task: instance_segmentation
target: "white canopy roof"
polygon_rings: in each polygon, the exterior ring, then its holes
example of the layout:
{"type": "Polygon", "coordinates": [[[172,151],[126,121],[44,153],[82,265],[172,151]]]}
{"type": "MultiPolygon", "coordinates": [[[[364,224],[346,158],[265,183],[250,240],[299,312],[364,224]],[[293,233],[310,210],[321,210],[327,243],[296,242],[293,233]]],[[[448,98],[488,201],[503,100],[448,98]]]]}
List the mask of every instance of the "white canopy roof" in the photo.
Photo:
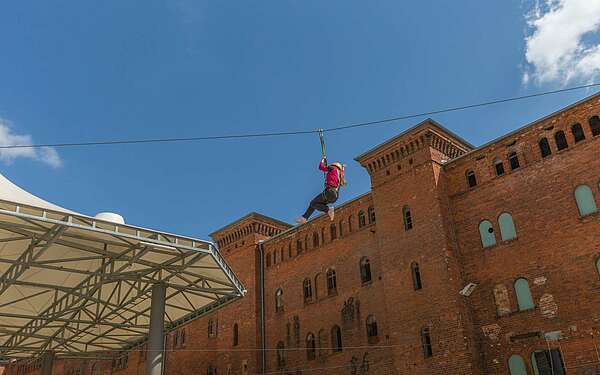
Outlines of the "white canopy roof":
{"type": "Polygon", "coordinates": [[[51,349],[61,357],[89,356],[99,352],[126,350],[143,340],[148,332],[150,312],[150,298],[152,285],[158,282],[167,285],[166,316],[166,329],[171,329],[244,296],[244,287],[224,261],[215,246],[209,242],[132,226],[104,221],[76,213],[40,199],[15,185],[0,174],[0,358],[30,357],[51,349]]]}

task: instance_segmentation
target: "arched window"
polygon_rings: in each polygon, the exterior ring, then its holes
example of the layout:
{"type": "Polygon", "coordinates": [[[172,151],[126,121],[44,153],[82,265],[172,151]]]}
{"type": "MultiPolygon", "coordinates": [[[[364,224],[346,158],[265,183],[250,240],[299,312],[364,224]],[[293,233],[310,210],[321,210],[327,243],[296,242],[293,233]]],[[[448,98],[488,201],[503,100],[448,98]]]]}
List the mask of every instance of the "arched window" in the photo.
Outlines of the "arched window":
{"type": "Polygon", "coordinates": [[[505,173],[505,171],[503,163],[501,160],[495,160],[494,163],[494,167],[496,175],[497,176],[503,176],[505,173]]]}
{"type": "Polygon", "coordinates": [[[279,341],[277,345],[277,364],[279,368],[284,367],[285,365],[285,358],[284,343],[281,341],[279,341]]]}
{"type": "Polygon", "coordinates": [[[337,293],[337,286],[336,273],[334,269],[328,269],[326,273],[327,283],[328,294],[331,295],[337,293]]]}
{"type": "Polygon", "coordinates": [[[312,289],[312,285],[311,280],[307,278],[303,282],[303,287],[304,301],[306,302],[310,302],[312,299],[312,294],[313,296],[312,289]]]}
{"type": "Polygon", "coordinates": [[[566,372],[560,349],[556,347],[555,349],[545,350],[537,350],[532,353],[531,358],[531,362],[534,374],[537,375],[553,374],[556,375],[565,375],[566,372]]]}
{"type": "Polygon", "coordinates": [[[477,185],[477,181],[475,173],[473,170],[469,170],[466,172],[466,176],[467,182],[469,187],[474,187],[477,185]]]}
{"type": "Polygon", "coordinates": [[[597,136],[600,135],[600,117],[598,116],[594,116],[589,119],[589,123],[591,131],[593,136],[597,136]]]}
{"type": "Polygon", "coordinates": [[[414,290],[418,290],[422,289],[422,285],[420,269],[419,265],[416,261],[411,264],[411,271],[413,283],[414,290]]]}
{"type": "Polygon", "coordinates": [[[429,328],[425,327],[421,329],[421,339],[424,357],[425,358],[429,358],[433,356],[433,354],[431,340],[429,329],[429,328]]]}
{"type": "Polygon", "coordinates": [[[270,267],[271,265],[272,257],[271,259],[272,255],[269,251],[269,253],[267,253],[266,262],[266,267],[270,267]]]}
{"type": "Polygon", "coordinates": [[[369,315],[366,320],[366,326],[367,334],[368,338],[376,338],[378,335],[378,329],[377,322],[374,316],[375,315],[369,315]]]}
{"type": "Polygon", "coordinates": [[[280,287],[276,292],[275,295],[275,302],[276,312],[281,312],[284,310],[283,291],[280,287]]]}
{"type": "Polygon", "coordinates": [[[576,188],[575,193],[575,197],[576,201],[581,217],[582,217],[598,212],[597,207],[592,190],[589,186],[585,185],[581,185],[576,188]]]}
{"type": "Polygon", "coordinates": [[[368,218],[369,224],[372,224],[376,222],[376,219],[374,207],[369,207],[368,210],[368,218]]]}
{"type": "Polygon", "coordinates": [[[559,151],[568,148],[568,145],[566,137],[563,131],[557,131],[554,136],[557,148],[559,151]]]}
{"type": "Polygon", "coordinates": [[[518,355],[512,355],[509,359],[508,363],[510,374],[511,375],[527,375],[527,372],[525,363],[522,357],[518,355]]]}
{"type": "Polygon", "coordinates": [[[320,357],[324,357],[327,353],[328,345],[327,334],[325,330],[321,329],[318,334],[318,339],[319,355],[320,357]]]}
{"type": "Polygon", "coordinates": [[[212,365],[209,365],[208,369],[207,367],[207,375],[217,375],[216,370],[212,365]]]}
{"type": "Polygon", "coordinates": [[[404,206],[403,209],[403,215],[404,227],[406,231],[407,231],[413,228],[413,225],[411,212],[409,207],[408,206],[404,206]]]}
{"type": "Polygon", "coordinates": [[[544,137],[538,142],[542,158],[544,158],[552,154],[551,148],[547,138],[544,137]]]}
{"type": "Polygon", "coordinates": [[[596,261],[596,268],[599,275],[600,275],[600,257],[598,257],[596,261]]]}
{"type": "Polygon", "coordinates": [[[317,232],[314,232],[312,238],[313,236],[313,248],[315,248],[319,247],[319,236],[317,232]]]}
{"type": "Polygon", "coordinates": [[[239,343],[239,330],[238,325],[236,322],[233,326],[233,346],[237,346],[239,343]]]}
{"type": "Polygon", "coordinates": [[[354,217],[350,216],[348,218],[348,232],[352,232],[353,230],[352,221],[353,223],[353,218],[354,217]]]}
{"type": "Polygon", "coordinates": [[[365,226],[366,224],[366,219],[364,211],[360,210],[362,211],[359,211],[358,216],[359,224],[359,228],[361,228],[365,226]]]}
{"type": "Polygon", "coordinates": [[[479,231],[482,245],[485,248],[497,245],[496,244],[496,239],[492,223],[487,220],[483,220],[479,225],[479,231]]]}
{"type": "Polygon", "coordinates": [[[519,168],[520,166],[520,165],[517,153],[516,152],[512,152],[508,154],[508,159],[511,170],[515,170],[519,168]]]}
{"type": "Polygon", "coordinates": [[[302,242],[301,240],[297,240],[296,243],[296,247],[297,253],[298,255],[302,253],[303,248],[302,247],[302,242]]]}
{"type": "Polygon", "coordinates": [[[506,241],[514,239],[517,237],[515,226],[512,217],[510,213],[504,212],[498,218],[498,222],[500,229],[501,240],[506,241]]]}
{"type": "Polygon", "coordinates": [[[315,339],[314,335],[312,333],[308,333],[306,340],[307,360],[314,360],[316,352],[315,339]]]}
{"type": "Polygon", "coordinates": [[[519,311],[523,311],[532,309],[535,307],[527,279],[523,278],[520,278],[515,281],[514,286],[515,292],[517,297],[518,307],[519,311]]]}
{"type": "Polygon", "coordinates": [[[368,258],[367,257],[363,257],[360,261],[360,270],[361,282],[363,283],[367,283],[371,281],[372,279],[371,273],[370,262],[368,258]]]}
{"type": "Polygon", "coordinates": [[[335,224],[331,224],[330,227],[330,236],[331,240],[335,240],[337,237],[337,228],[335,224]]]}
{"type": "Polygon", "coordinates": [[[574,142],[577,143],[581,141],[585,140],[585,135],[582,127],[581,124],[577,123],[573,125],[572,124],[571,129],[574,138],[574,142]]]}
{"type": "Polygon", "coordinates": [[[332,351],[334,352],[338,352],[342,351],[342,341],[341,330],[339,326],[335,325],[334,325],[331,330],[331,339],[332,351]]]}
{"type": "Polygon", "coordinates": [[[313,295],[315,300],[319,299],[320,297],[324,297],[325,295],[326,286],[324,281],[324,277],[322,273],[319,273],[315,276],[314,281],[314,286],[313,295]],[[324,295],[319,295],[322,294],[324,295]]]}
{"type": "Polygon", "coordinates": [[[343,232],[343,221],[340,220],[339,225],[339,236],[340,238],[343,237],[344,233],[343,232]]]}

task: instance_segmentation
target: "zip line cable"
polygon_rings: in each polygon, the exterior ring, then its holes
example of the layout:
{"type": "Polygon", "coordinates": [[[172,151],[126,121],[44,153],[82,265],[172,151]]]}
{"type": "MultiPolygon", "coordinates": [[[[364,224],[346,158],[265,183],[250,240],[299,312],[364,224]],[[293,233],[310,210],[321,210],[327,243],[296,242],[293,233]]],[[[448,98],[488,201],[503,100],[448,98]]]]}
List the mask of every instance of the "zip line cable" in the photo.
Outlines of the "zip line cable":
{"type": "Polygon", "coordinates": [[[242,139],[286,136],[312,134],[319,134],[376,125],[403,120],[438,114],[458,111],[482,107],[549,95],[561,93],[600,86],[600,83],[589,84],[519,96],[494,100],[472,104],[436,110],[366,122],[356,123],[335,127],[311,130],[237,134],[190,137],[166,138],[134,139],[128,139],[84,142],[73,142],[20,145],[1,145],[0,149],[36,148],[49,147],[74,147],[89,146],[154,143],[165,143],[213,140],[242,139]]]}

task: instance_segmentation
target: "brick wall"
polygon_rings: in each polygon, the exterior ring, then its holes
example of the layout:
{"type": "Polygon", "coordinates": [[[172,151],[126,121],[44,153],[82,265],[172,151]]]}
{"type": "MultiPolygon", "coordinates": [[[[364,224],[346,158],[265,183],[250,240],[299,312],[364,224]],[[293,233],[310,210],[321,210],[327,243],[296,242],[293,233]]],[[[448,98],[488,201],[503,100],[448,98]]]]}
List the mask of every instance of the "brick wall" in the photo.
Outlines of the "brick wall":
{"type": "MultiPolygon", "coordinates": [[[[600,253],[600,215],[594,214],[581,218],[574,199],[574,189],[581,184],[590,185],[600,208],[600,136],[593,136],[588,122],[591,116],[600,114],[600,96],[595,96],[551,115],[477,149],[430,119],[356,158],[371,176],[372,191],[337,207],[334,222],[322,215],[299,227],[292,228],[276,220],[253,213],[212,234],[229,264],[247,287],[247,297],[186,325],[186,343],[173,349],[173,332],[169,333],[166,374],[206,374],[210,365],[220,374],[299,374],[298,369],[311,369],[311,373],[344,374],[508,374],[508,359],[514,354],[523,357],[529,374],[533,374],[531,353],[549,348],[559,349],[569,374],[596,374],[600,363],[600,298],[600,279],[595,263],[600,253]],[[528,281],[535,308],[519,312],[514,284],[519,277],[528,281]],[[261,251],[264,259],[266,369],[262,369],[260,289],[261,251]],[[517,238],[501,241],[498,218],[501,213],[511,213],[516,229],[517,238]],[[498,243],[483,249],[478,226],[483,220],[490,220],[498,243]],[[558,151],[553,134],[564,130],[569,148],[558,151]],[[377,321],[377,336],[367,337],[367,318],[372,315],[377,321]],[[331,330],[338,326],[341,332],[342,351],[336,352],[331,330]],[[553,154],[542,158],[538,142],[546,136],[553,154]],[[422,328],[429,330],[431,357],[424,355],[422,328]],[[369,259],[371,281],[362,281],[360,263],[369,259]],[[315,359],[308,358],[307,335],[315,335],[315,359]],[[571,125],[581,123],[585,139],[576,143],[571,125]],[[414,290],[413,264],[419,265],[422,289],[414,290]],[[327,290],[327,270],[335,270],[336,290],[327,290]],[[311,281],[312,298],[305,302],[303,285],[306,278],[311,281]],[[478,284],[470,297],[458,293],[469,282],[478,284]],[[405,207],[410,208],[412,229],[406,230],[404,220],[405,207]],[[470,188],[466,176],[467,171],[474,171],[478,185],[470,188]],[[497,177],[494,162],[502,161],[506,174],[497,177]],[[239,325],[239,344],[233,345],[233,324],[239,325]],[[512,171],[508,155],[515,154],[520,166],[512,171]],[[281,309],[276,308],[276,290],[283,290],[281,309]],[[217,326],[215,338],[208,335],[209,320],[217,326]],[[560,335],[559,342],[545,339],[560,335]]],[[[138,351],[130,352],[127,369],[110,371],[110,362],[102,363],[104,373],[143,374],[145,362],[138,351]]],[[[57,361],[54,372],[61,375],[78,365],[88,374],[94,362],[57,361]]],[[[8,367],[7,374],[17,374],[16,364],[8,367]]]]}

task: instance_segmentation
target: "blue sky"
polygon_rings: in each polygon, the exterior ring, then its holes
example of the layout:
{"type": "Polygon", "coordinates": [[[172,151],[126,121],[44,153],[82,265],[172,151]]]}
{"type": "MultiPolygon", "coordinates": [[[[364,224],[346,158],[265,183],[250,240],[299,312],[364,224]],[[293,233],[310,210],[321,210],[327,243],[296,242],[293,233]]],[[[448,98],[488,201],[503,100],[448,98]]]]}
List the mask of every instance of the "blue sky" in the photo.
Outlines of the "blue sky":
{"type": "MultiPolygon", "coordinates": [[[[0,7],[0,143],[53,143],[131,138],[184,137],[236,133],[315,129],[519,95],[590,82],[597,77],[599,7],[596,0],[510,1],[319,1],[144,1],[117,0],[113,1],[32,1],[4,2],[0,7]],[[582,25],[556,45],[554,32],[562,21],[578,15],[582,25]]],[[[64,148],[0,153],[0,172],[25,189],[62,206],[90,215],[103,211],[120,212],[128,223],[204,238],[215,229],[254,210],[289,222],[303,211],[307,202],[322,187],[322,174],[315,168],[321,155],[318,137],[307,136],[169,144],[64,148]]],[[[477,146],[593,93],[581,91],[433,117],[477,146]]],[[[347,162],[349,186],[343,193],[343,201],[369,190],[369,176],[352,158],[416,123],[418,119],[328,135],[329,158],[347,162]]]]}

